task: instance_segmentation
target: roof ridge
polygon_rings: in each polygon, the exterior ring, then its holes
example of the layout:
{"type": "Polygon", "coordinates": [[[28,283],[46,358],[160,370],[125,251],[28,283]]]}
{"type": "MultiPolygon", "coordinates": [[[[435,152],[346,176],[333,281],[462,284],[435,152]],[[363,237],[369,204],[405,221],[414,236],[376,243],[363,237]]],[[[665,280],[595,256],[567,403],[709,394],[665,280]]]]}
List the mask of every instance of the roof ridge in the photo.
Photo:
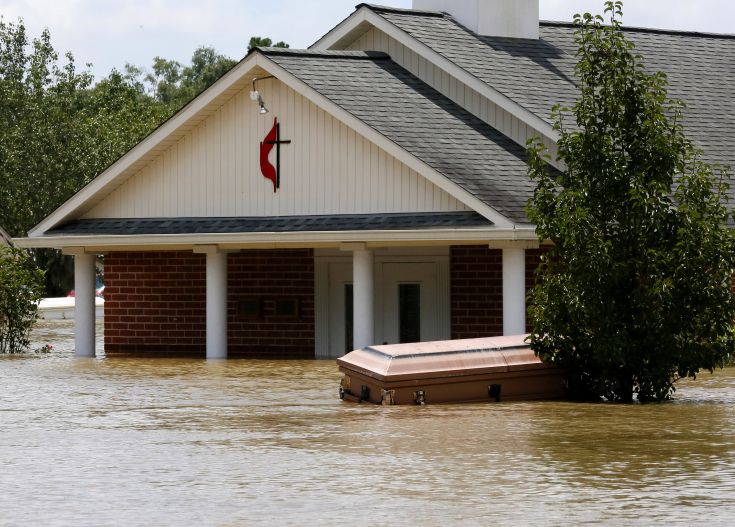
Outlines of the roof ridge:
{"type": "MultiPolygon", "coordinates": [[[[622,29],[626,31],[656,34],[663,34],[704,38],[735,39],[735,33],[721,33],[687,30],[682,30],[623,25],[622,29]]],[[[456,21],[449,13],[436,11],[420,10],[393,7],[367,3],[360,3],[355,8],[356,10],[362,7],[365,7],[377,12],[382,12],[409,15],[447,18],[456,21]]],[[[565,27],[574,28],[574,22],[558,21],[551,21],[539,20],[540,26],[561,27],[565,27]]]]}
{"type": "MultiPolygon", "coordinates": [[[[689,36],[703,38],[735,39],[735,34],[725,33],[702,32],[698,31],[685,30],[665,29],[622,25],[623,31],[657,34],[664,34],[680,36],[689,36]]],[[[542,21],[540,21],[540,26],[555,27],[562,27],[575,28],[574,22],[554,21],[542,21]]]]}
{"type": "Polygon", "coordinates": [[[388,54],[380,51],[324,50],[295,49],[291,48],[269,47],[256,47],[252,51],[259,51],[267,56],[274,55],[285,55],[301,57],[314,57],[339,59],[366,60],[381,60],[390,58],[388,54]]]}
{"type": "Polygon", "coordinates": [[[447,13],[437,11],[421,10],[402,8],[366,3],[361,3],[355,6],[355,10],[359,10],[362,6],[377,12],[384,12],[419,16],[438,17],[450,17],[447,13]]]}

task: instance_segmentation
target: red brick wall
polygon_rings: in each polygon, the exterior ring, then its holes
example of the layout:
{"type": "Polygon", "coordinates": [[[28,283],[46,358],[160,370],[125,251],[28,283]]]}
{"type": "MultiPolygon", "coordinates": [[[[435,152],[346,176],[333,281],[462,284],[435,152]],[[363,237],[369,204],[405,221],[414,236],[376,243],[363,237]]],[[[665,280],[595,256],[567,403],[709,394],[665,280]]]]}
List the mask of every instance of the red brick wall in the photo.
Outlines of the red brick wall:
{"type": "Polygon", "coordinates": [[[205,255],[188,252],[129,253],[111,253],[105,256],[105,351],[109,354],[118,354],[205,355],[205,255]]]}
{"type": "Polygon", "coordinates": [[[456,339],[484,337],[502,335],[502,252],[482,246],[452,246],[450,250],[451,314],[452,338],[456,339]]]}
{"type": "MultiPolygon", "coordinates": [[[[189,252],[161,252],[157,253],[111,253],[105,257],[105,349],[107,354],[140,354],[205,356],[206,336],[206,256],[189,252]]],[[[228,321],[229,355],[233,357],[314,358],[314,263],[312,250],[249,250],[228,255],[228,321]],[[255,298],[262,300],[262,313],[257,317],[243,316],[238,309],[239,300],[255,298]],[[293,317],[278,317],[275,313],[275,302],[282,299],[296,300],[298,304],[298,315],[293,317]]]]}
{"type": "Polygon", "coordinates": [[[230,255],[228,260],[229,272],[228,284],[229,292],[229,356],[293,358],[314,358],[315,350],[314,279],[314,264],[313,251],[308,249],[287,250],[250,250],[230,255]],[[277,300],[292,300],[298,303],[298,315],[293,317],[278,317],[275,309],[277,300]],[[238,302],[245,299],[258,301],[263,309],[259,316],[247,316],[238,311],[238,302]]]}
{"type": "MultiPolygon", "coordinates": [[[[475,338],[502,335],[503,328],[502,261],[502,251],[481,246],[453,246],[450,250],[451,274],[451,319],[453,339],[475,338]]],[[[534,282],[534,271],[538,264],[542,250],[526,250],[526,290],[530,289],[534,282]]]]}

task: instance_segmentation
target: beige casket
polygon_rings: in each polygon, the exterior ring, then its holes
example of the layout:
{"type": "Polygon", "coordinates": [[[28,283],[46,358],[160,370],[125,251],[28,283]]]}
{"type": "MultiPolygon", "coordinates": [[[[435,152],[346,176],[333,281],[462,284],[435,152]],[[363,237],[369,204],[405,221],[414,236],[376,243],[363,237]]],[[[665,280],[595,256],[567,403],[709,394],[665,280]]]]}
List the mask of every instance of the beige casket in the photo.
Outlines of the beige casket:
{"type": "Polygon", "coordinates": [[[557,399],[565,396],[563,370],[541,362],[525,341],[526,335],[375,346],[356,350],[337,360],[339,369],[344,375],[340,389],[340,397],[345,400],[388,405],[399,404],[416,404],[557,399]]]}

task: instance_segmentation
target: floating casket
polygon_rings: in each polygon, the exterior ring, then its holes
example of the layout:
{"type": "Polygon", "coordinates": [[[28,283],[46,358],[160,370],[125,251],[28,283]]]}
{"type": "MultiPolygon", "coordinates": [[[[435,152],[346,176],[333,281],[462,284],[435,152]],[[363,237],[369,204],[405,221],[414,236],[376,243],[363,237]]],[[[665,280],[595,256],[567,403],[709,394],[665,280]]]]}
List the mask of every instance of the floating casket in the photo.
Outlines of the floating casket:
{"type": "Polygon", "coordinates": [[[337,360],[340,372],[344,373],[340,389],[340,397],[346,400],[387,405],[557,399],[565,396],[563,370],[541,362],[525,341],[526,335],[375,346],[356,350],[337,360]]]}

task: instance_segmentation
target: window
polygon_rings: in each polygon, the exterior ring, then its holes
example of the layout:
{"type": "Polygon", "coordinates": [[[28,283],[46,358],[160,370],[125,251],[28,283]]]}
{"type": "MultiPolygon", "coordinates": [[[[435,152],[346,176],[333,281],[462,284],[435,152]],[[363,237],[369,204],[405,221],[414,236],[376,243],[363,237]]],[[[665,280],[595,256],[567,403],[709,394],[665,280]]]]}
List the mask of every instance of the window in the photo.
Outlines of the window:
{"type": "Polygon", "coordinates": [[[399,284],[399,338],[400,343],[404,343],[419,342],[421,337],[420,318],[420,284],[399,284]]]}
{"type": "Polygon", "coordinates": [[[353,325],[354,321],[353,314],[353,284],[345,284],[344,289],[345,307],[344,311],[345,315],[345,353],[348,353],[354,350],[353,341],[353,325]]]}
{"type": "Polygon", "coordinates": [[[295,318],[299,317],[299,300],[294,298],[290,298],[288,299],[276,299],[274,302],[274,317],[295,318]]]}
{"type": "Polygon", "coordinates": [[[237,314],[249,318],[261,318],[263,314],[263,299],[259,297],[240,299],[237,303],[237,314]]]}

